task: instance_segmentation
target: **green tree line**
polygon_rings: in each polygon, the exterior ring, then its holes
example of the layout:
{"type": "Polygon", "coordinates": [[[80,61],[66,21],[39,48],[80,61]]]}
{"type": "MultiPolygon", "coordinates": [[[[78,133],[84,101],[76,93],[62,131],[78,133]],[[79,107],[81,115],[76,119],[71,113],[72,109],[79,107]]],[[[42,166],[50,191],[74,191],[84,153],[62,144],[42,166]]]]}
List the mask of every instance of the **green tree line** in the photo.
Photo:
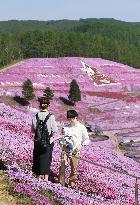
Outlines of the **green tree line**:
{"type": "Polygon", "coordinates": [[[46,21],[42,22],[38,21],[14,21],[0,22],[0,67],[7,65],[14,62],[14,61],[28,58],[47,57],[51,57],[80,56],[85,57],[102,58],[111,60],[132,66],[140,69],[140,23],[128,23],[111,19],[81,19],[78,21],[63,20],[59,21],[46,21]]]}

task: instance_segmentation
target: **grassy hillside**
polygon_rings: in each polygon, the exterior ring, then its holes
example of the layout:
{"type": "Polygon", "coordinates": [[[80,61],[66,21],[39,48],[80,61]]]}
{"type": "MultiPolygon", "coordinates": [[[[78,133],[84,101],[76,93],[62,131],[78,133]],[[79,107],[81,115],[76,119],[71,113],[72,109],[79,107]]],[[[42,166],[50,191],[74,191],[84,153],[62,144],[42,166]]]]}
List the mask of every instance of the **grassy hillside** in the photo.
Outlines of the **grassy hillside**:
{"type": "Polygon", "coordinates": [[[60,20],[41,21],[35,20],[14,20],[4,21],[0,21],[0,32],[15,32],[19,31],[36,30],[61,30],[66,31],[75,30],[79,30],[83,31],[84,28],[86,31],[90,31],[92,30],[91,27],[94,28],[99,29],[106,30],[109,28],[107,27],[112,27],[112,26],[117,28],[120,29],[124,28],[125,29],[131,28],[136,29],[140,29],[140,23],[130,23],[113,19],[106,19],[86,18],[88,19],[72,20],[66,20],[68,19],[60,20]]]}

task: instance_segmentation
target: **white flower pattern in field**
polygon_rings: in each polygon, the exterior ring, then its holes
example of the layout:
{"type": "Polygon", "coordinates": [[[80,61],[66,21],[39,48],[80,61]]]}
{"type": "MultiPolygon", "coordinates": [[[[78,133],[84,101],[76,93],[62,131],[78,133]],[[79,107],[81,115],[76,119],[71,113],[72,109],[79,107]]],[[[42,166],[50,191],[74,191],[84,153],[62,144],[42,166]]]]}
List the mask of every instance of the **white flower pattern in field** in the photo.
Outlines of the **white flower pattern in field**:
{"type": "Polygon", "coordinates": [[[108,77],[101,73],[98,69],[98,66],[97,68],[93,67],[91,67],[82,61],[81,62],[83,66],[84,67],[80,70],[85,70],[85,73],[86,71],[89,77],[94,83],[95,86],[100,86],[114,84],[118,83],[116,82],[112,79],[108,77]]]}

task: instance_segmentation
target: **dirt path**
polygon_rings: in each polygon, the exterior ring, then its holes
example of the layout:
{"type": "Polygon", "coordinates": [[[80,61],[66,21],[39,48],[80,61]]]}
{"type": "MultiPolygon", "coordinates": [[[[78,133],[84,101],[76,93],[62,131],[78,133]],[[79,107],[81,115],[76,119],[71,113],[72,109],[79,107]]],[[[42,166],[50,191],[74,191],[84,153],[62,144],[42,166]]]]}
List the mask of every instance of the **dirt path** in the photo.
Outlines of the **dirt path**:
{"type": "Polygon", "coordinates": [[[8,65],[3,68],[0,69],[0,73],[4,72],[9,69],[17,65],[24,63],[24,60],[20,60],[22,61],[17,62],[14,64],[8,65]]]}
{"type": "Polygon", "coordinates": [[[8,181],[2,171],[0,171],[0,204],[3,205],[15,205],[17,204],[17,200],[11,195],[8,193],[8,185],[9,187],[8,181]]]}
{"type": "Polygon", "coordinates": [[[30,205],[34,204],[26,197],[23,197],[19,194],[18,193],[10,194],[10,189],[8,188],[10,188],[12,183],[4,173],[1,169],[0,172],[0,205],[28,205],[26,204],[30,205]]]}
{"type": "Polygon", "coordinates": [[[123,152],[119,147],[119,141],[118,137],[110,133],[106,132],[104,134],[106,135],[116,143],[116,147],[115,148],[116,152],[118,155],[122,153],[123,152]]]}

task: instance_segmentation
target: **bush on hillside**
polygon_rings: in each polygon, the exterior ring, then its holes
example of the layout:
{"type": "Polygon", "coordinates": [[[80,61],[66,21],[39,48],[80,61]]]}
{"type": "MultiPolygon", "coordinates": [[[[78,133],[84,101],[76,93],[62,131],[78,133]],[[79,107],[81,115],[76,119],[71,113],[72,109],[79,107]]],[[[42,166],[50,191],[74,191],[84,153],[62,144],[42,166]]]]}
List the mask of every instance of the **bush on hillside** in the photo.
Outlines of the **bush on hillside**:
{"type": "Polygon", "coordinates": [[[68,95],[69,100],[73,102],[74,104],[74,106],[76,102],[81,101],[81,92],[76,80],[72,80],[70,84],[69,97],[68,95]]]}
{"type": "Polygon", "coordinates": [[[48,87],[43,91],[43,97],[44,97],[49,100],[52,100],[54,96],[54,94],[52,90],[48,87]]]}
{"type": "Polygon", "coordinates": [[[23,88],[22,93],[25,99],[30,100],[34,99],[35,96],[32,82],[30,79],[28,79],[25,81],[24,82],[22,86],[22,90],[23,88]]]}

